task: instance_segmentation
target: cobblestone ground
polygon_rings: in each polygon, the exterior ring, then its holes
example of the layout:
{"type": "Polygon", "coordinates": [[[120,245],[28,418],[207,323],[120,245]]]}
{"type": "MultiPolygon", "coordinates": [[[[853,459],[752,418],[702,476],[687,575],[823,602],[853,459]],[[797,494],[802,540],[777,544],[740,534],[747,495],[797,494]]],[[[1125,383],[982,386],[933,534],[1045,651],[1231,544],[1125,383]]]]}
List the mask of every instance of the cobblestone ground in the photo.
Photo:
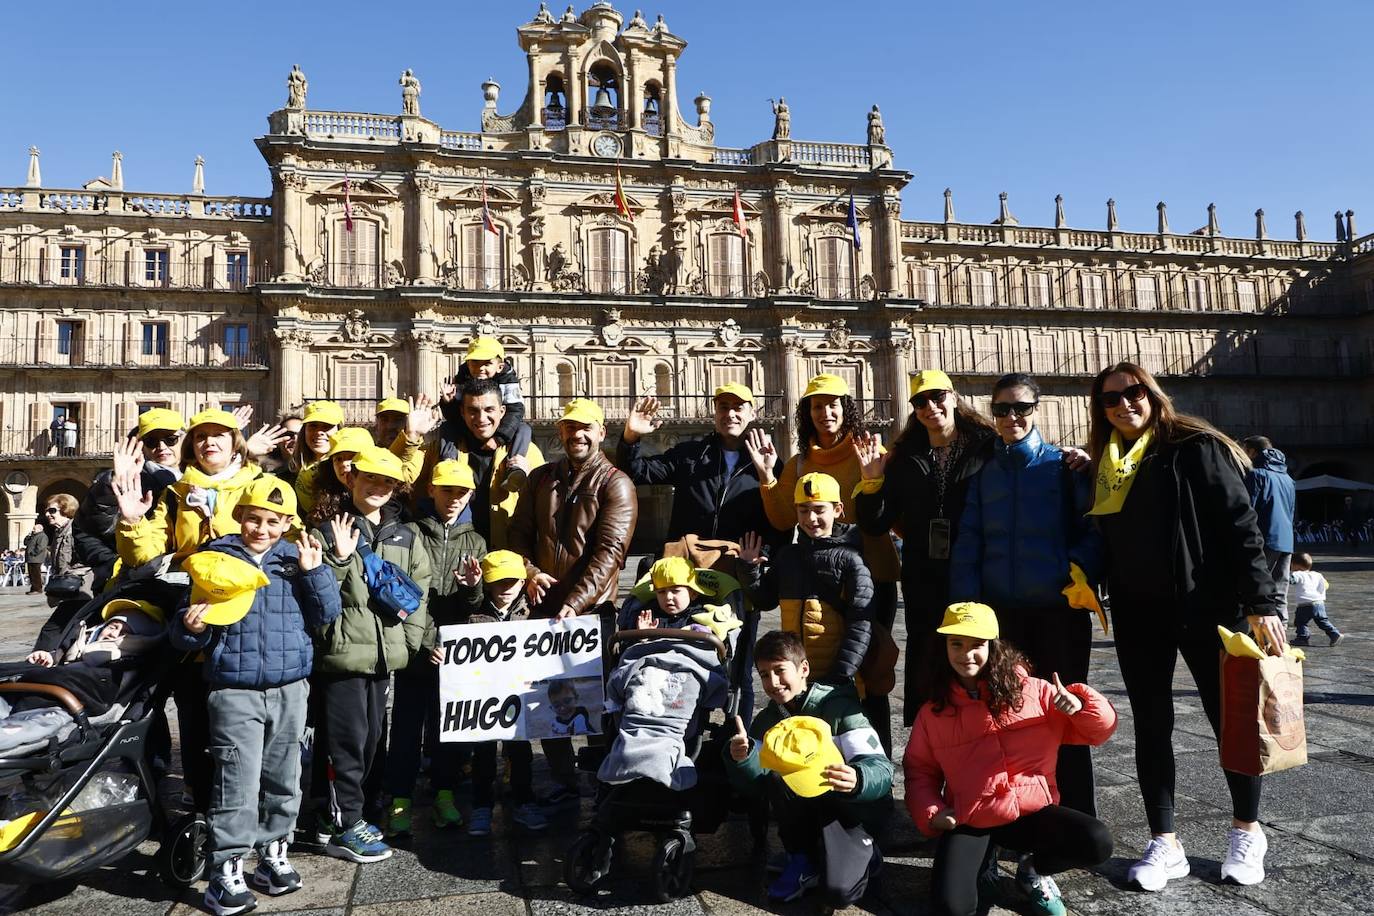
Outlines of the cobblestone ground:
{"type": "MultiPolygon", "coordinates": [[[[1333,650],[1317,637],[1306,670],[1306,709],[1310,764],[1266,779],[1262,820],[1269,836],[1268,879],[1256,888],[1229,887],[1218,884],[1230,809],[1211,734],[1186,673],[1178,676],[1176,746],[1181,837],[1190,855],[1193,873],[1156,895],[1124,889],[1125,872],[1148,838],[1135,778],[1131,723],[1110,640],[1094,644],[1093,681],[1117,704],[1124,720],[1115,738],[1096,753],[1100,812],[1116,838],[1117,854],[1095,872],[1068,872],[1060,881],[1069,911],[1078,914],[1362,914],[1374,911],[1374,675],[1374,560],[1368,557],[1324,556],[1317,561],[1331,582],[1330,614],[1348,637],[1333,650]]],[[[762,859],[754,853],[745,821],[731,821],[714,835],[700,839],[694,895],[664,906],[652,906],[649,873],[653,845],[644,837],[630,838],[611,891],[589,901],[576,898],[560,883],[562,856],[591,807],[557,817],[545,835],[524,835],[499,817],[493,837],[477,839],[428,827],[426,790],[419,790],[415,837],[386,862],[361,867],[302,851],[292,855],[306,882],[303,891],[280,898],[260,897],[258,912],[332,914],[564,914],[588,911],[678,913],[754,913],[765,909],[762,859]]],[[[74,885],[38,888],[25,902],[34,914],[187,914],[198,911],[203,885],[178,896],[159,882],[150,857],[155,847],[147,843],[137,854],[74,885]]],[[[926,902],[932,846],[923,842],[901,810],[883,843],[888,865],[856,912],[923,914],[930,911],[926,902]]],[[[0,596],[0,659],[23,656],[46,613],[35,600],[8,590],[0,596]]],[[[785,913],[813,913],[817,904],[804,900],[780,909],[785,913]]],[[[993,914],[1027,911],[1011,899],[993,914]]],[[[164,794],[175,800],[180,789],[171,781],[164,794]]]]}

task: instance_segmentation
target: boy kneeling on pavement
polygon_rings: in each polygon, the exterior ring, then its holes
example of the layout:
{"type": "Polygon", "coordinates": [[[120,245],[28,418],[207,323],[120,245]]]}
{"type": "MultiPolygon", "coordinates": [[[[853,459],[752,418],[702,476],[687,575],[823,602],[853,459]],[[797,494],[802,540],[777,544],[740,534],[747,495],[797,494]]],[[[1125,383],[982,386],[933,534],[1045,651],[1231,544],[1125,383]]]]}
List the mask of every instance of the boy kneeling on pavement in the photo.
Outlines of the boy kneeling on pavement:
{"type": "Polygon", "coordinates": [[[881,855],[871,836],[891,806],[892,766],[861,707],[857,693],[851,684],[808,684],[810,668],[800,636],[790,631],[770,631],[757,641],[753,657],[769,702],[747,730],[736,716],[737,733],[727,747],[729,778],[741,792],[766,796],[788,858],[782,873],[768,888],[768,896],[783,903],[801,897],[808,888],[822,884],[832,906],[847,906],[864,895],[869,877],[881,863],[881,855]]]}

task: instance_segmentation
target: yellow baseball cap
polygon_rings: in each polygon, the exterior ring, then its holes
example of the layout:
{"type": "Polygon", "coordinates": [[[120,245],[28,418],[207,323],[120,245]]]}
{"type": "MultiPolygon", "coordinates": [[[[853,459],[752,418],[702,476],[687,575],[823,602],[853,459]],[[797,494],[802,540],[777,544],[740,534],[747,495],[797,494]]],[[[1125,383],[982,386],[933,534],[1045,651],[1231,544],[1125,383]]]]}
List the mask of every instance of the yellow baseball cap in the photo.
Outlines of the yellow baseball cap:
{"type": "Polygon", "coordinates": [[[269,584],[269,580],[259,567],[254,564],[215,550],[202,550],[187,557],[181,564],[192,580],[191,604],[204,602],[212,605],[203,619],[207,623],[215,625],[231,625],[245,617],[251,608],[256,590],[269,584]]]}
{"type": "Polygon", "coordinates": [[[371,444],[359,449],[352,462],[353,471],[357,473],[369,473],[390,478],[399,482],[404,480],[403,469],[401,459],[388,450],[371,444]]]}
{"type": "Polygon", "coordinates": [[[726,395],[734,396],[744,402],[752,404],[755,402],[754,394],[748,387],[740,383],[734,382],[728,382],[716,388],[713,395],[713,399],[726,395]]]}
{"type": "Polygon", "coordinates": [[[255,507],[282,514],[294,516],[298,510],[297,495],[292,485],[272,475],[264,475],[251,483],[238,502],[237,507],[255,507]]]}
{"type": "Polygon", "coordinates": [[[954,391],[954,386],[946,373],[938,369],[931,369],[918,372],[911,376],[909,398],[928,391],[937,390],[954,391]]]}
{"type": "Polygon", "coordinates": [[[118,614],[134,611],[143,613],[160,623],[165,623],[165,614],[164,610],[148,601],[120,598],[112,600],[106,604],[101,613],[101,619],[107,621],[118,614]]]}
{"type": "Polygon", "coordinates": [[[138,422],[138,437],[142,439],[150,433],[157,431],[166,431],[179,432],[185,425],[185,420],[179,412],[165,408],[152,408],[139,415],[138,422]]]}
{"type": "Polygon", "coordinates": [[[788,787],[799,796],[806,798],[819,796],[832,790],[822,774],[827,766],[844,764],[843,755],[833,741],[830,725],[823,720],[812,716],[791,716],[780,721],[764,735],[760,750],[759,763],[764,768],[779,773],[788,787]]]}
{"type": "Polygon", "coordinates": [[[818,472],[812,472],[803,476],[798,480],[794,490],[794,504],[799,505],[811,502],[820,502],[841,503],[842,499],[839,484],[832,476],[818,472]]]}
{"type": "Polygon", "coordinates": [[[201,425],[219,425],[231,430],[239,430],[239,423],[231,412],[220,409],[205,409],[193,415],[187,425],[187,433],[201,425]]]}
{"type": "Polygon", "coordinates": [[[441,486],[460,487],[465,489],[472,490],[476,488],[476,482],[472,469],[466,460],[445,460],[434,464],[430,483],[434,486],[441,486]]]}
{"type": "Polygon", "coordinates": [[[496,550],[488,553],[480,561],[483,581],[488,584],[499,581],[510,579],[519,579],[523,580],[527,578],[527,571],[524,559],[513,551],[507,550],[496,550]]]}
{"type": "Polygon", "coordinates": [[[604,414],[601,408],[593,401],[583,398],[576,398],[566,403],[562,416],[558,422],[566,421],[579,423],[604,425],[604,414]]]}
{"type": "Polygon", "coordinates": [[[410,403],[405,398],[385,398],[377,404],[376,413],[378,414],[391,411],[398,412],[405,415],[409,415],[411,411],[410,403]]]}
{"type": "Polygon", "coordinates": [[[338,404],[331,401],[317,401],[307,404],[302,419],[303,424],[314,423],[321,423],[331,426],[340,426],[344,420],[343,408],[338,404]]]}
{"type": "Polygon", "coordinates": [[[349,452],[357,453],[364,449],[375,445],[372,435],[369,431],[361,427],[342,427],[329,435],[330,449],[326,456],[332,458],[335,454],[349,452]]]}
{"type": "Polygon", "coordinates": [[[810,379],[803,394],[802,399],[815,395],[823,395],[844,396],[850,394],[850,389],[844,379],[837,375],[822,373],[810,379]]]}
{"type": "Polygon", "coordinates": [[[990,606],[975,602],[962,602],[949,605],[944,613],[942,624],[936,631],[941,634],[966,636],[978,639],[995,639],[999,637],[1000,630],[996,614],[990,606]]]}
{"type": "Polygon", "coordinates": [[[706,593],[697,580],[695,569],[689,561],[681,557],[665,557],[655,562],[651,569],[650,576],[655,590],[683,586],[700,594],[706,593]]]}
{"type": "Polygon", "coordinates": [[[504,358],[505,352],[503,345],[495,338],[491,337],[480,336],[473,339],[469,344],[463,361],[471,361],[486,362],[496,358],[504,358]]]}

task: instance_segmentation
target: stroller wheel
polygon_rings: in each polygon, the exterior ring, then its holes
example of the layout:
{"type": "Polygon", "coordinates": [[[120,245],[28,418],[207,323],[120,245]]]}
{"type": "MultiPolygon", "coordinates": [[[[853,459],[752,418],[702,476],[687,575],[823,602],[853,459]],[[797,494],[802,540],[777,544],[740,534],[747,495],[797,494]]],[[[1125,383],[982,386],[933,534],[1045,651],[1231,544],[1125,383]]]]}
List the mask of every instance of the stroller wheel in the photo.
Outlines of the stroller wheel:
{"type": "Polygon", "coordinates": [[[655,893],[658,902],[665,903],[690,894],[694,870],[694,852],[687,850],[684,840],[680,835],[674,834],[662,840],[656,853],[653,866],[655,893]]]}
{"type": "Polygon", "coordinates": [[[582,832],[565,855],[565,883],[577,895],[590,895],[609,876],[612,866],[614,840],[612,836],[595,830],[582,832]]]}
{"type": "Polygon", "coordinates": [[[158,852],[159,871],[164,881],[175,887],[188,887],[205,876],[208,862],[208,824],[204,815],[191,812],[172,824],[158,852]]]}

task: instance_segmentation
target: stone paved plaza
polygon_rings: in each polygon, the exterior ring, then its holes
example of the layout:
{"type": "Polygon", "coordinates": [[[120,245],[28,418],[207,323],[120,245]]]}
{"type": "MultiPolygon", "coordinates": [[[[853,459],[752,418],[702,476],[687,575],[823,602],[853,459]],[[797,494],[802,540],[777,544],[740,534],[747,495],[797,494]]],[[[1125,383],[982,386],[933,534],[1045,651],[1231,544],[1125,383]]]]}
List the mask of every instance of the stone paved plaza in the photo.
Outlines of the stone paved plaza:
{"type": "MultiPolygon", "coordinates": [[[[1181,835],[1191,859],[1193,874],[1154,896],[1123,889],[1124,873],[1147,839],[1135,777],[1129,713],[1109,640],[1094,644],[1093,681],[1117,704],[1123,720],[1117,736],[1096,754],[1101,815],[1116,836],[1117,854],[1095,873],[1070,872],[1059,881],[1071,914],[1304,914],[1362,914],[1374,911],[1374,689],[1374,631],[1368,610],[1374,595],[1374,558],[1325,556],[1317,564],[1331,581],[1330,615],[1349,636],[1334,650],[1319,636],[1307,657],[1306,703],[1310,764],[1266,780],[1263,821],[1270,840],[1268,880],[1256,888],[1222,887],[1217,882],[1230,813],[1212,736],[1185,674],[1178,679],[1176,744],[1181,835]]],[[[561,855],[577,831],[577,818],[569,811],[542,836],[523,835],[498,820],[494,836],[483,840],[429,828],[421,789],[415,837],[389,861],[364,867],[301,852],[293,857],[307,884],[301,892],[274,900],[261,895],[258,912],[329,914],[570,914],[583,912],[750,913],[765,910],[762,860],[753,856],[747,823],[736,819],[699,844],[695,895],[665,906],[653,906],[647,876],[652,848],[642,837],[628,843],[620,873],[608,895],[579,901],[561,883],[561,855]]],[[[178,898],[155,878],[149,857],[139,854],[114,868],[89,876],[77,887],[42,889],[26,902],[34,914],[186,914],[198,911],[203,886],[178,898]]],[[[932,845],[922,841],[902,811],[886,839],[887,867],[857,912],[920,914],[930,911],[926,901],[932,845]]],[[[7,591],[0,599],[0,659],[24,655],[46,612],[33,599],[7,591]]],[[[787,913],[813,913],[817,904],[807,899],[780,909],[787,913]]]]}

